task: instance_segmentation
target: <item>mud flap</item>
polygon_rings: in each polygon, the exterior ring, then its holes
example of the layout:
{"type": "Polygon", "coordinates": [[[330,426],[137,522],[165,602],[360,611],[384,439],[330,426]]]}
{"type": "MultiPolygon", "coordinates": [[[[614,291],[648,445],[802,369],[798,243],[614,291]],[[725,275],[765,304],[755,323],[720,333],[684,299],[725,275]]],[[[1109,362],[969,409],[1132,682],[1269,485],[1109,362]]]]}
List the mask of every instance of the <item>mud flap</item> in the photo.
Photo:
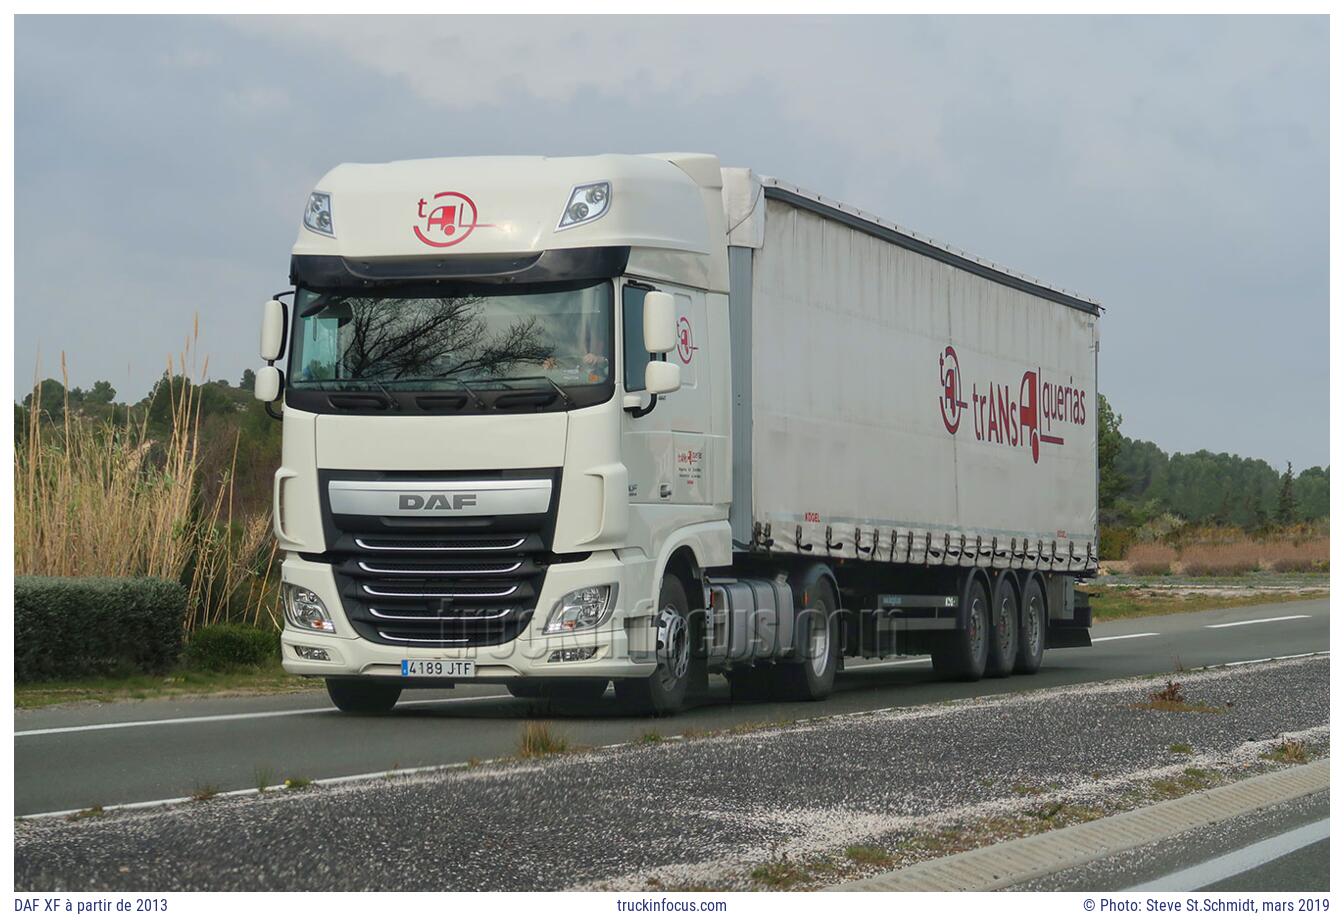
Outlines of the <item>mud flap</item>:
{"type": "Polygon", "coordinates": [[[1092,624],[1092,611],[1087,594],[1080,591],[1073,591],[1072,617],[1065,619],[1049,619],[1047,627],[1044,646],[1046,649],[1067,648],[1087,648],[1092,646],[1090,631],[1092,624]]]}

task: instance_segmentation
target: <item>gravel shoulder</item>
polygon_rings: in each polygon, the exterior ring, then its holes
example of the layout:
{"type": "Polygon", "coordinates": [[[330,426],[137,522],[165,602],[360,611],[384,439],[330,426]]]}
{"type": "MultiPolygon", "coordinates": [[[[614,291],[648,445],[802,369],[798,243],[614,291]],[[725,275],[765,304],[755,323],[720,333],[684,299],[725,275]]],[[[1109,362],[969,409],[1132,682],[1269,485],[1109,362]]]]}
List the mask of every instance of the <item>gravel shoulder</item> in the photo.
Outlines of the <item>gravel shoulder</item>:
{"type": "Polygon", "coordinates": [[[1052,829],[1276,768],[1284,736],[1303,742],[1305,757],[1325,753],[1329,738],[1329,657],[1324,656],[813,719],[751,731],[621,746],[530,761],[497,761],[466,769],[83,818],[19,821],[15,833],[15,885],[18,890],[260,890],[813,889],[1009,837],[1052,829]],[[1192,711],[1135,708],[1175,679],[1192,711]]]}

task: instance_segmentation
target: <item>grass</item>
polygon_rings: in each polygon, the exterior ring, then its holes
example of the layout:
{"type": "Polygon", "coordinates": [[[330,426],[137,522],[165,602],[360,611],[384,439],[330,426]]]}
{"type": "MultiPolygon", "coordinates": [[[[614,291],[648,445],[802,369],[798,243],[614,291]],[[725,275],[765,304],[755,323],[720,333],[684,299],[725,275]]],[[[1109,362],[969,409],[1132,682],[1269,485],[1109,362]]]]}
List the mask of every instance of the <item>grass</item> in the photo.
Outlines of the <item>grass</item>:
{"type": "Polygon", "coordinates": [[[813,875],[804,867],[790,860],[784,859],[776,859],[752,868],[750,875],[751,880],[773,889],[788,889],[812,881],[813,875]]]}
{"type": "Polygon", "coordinates": [[[1175,743],[1169,746],[1169,752],[1175,754],[1181,754],[1186,755],[1193,754],[1194,750],[1191,745],[1184,743],[1175,743]]]}
{"type": "Polygon", "coordinates": [[[103,806],[98,805],[93,806],[73,813],[67,816],[66,820],[71,822],[84,820],[101,818],[106,816],[106,812],[103,806]]]}
{"type": "Polygon", "coordinates": [[[650,730],[643,733],[638,739],[638,743],[643,744],[659,744],[666,740],[662,734],[654,730],[650,730]]]}
{"type": "Polygon", "coordinates": [[[1189,543],[1179,550],[1165,543],[1149,542],[1136,544],[1130,547],[1125,556],[1129,574],[1137,576],[1179,574],[1191,577],[1244,575],[1252,572],[1309,573],[1329,572],[1330,539],[1318,536],[1295,540],[1209,539],[1203,542],[1189,543]]]}
{"type": "Polygon", "coordinates": [[[314,785],[314,781],[310,778],[304,777],[289,777],[284,782],[284,789],[291,791],[299,791],[310,787],[314,785]]]}
{"type": "Polygon", "coordinates": [[[1261,755],[1265,759],[1284,764],[1301,764],[1306,762],[1308,758],[1306,745],[1300,740],[1286,738],[1269,751],[1261,755]]]}
{"type": "Polygon", "coordinates": [[[258,793],[266,793],[274,784],[274,773],[270,768],[258,766],[254,770],[254,785],[258,793]]]}
{"type": "Polygon", "coordinates": [[[1131,708],[1165,712],[1198,713],[1219,713],[1225,710],[1204,704],[1187,702],[1183,692],[1181,683],[1168,680],[1166,686],[1150,693],[1146,701],[1133,704],[1131,708]]]}
{"type": "Polygon", "coordinates": [[[544,722],[528,721],[523,724],[518,750],[518,756],[527,759],[563,754],[571,749],[571,745],[565,737],[554,730],[549,723],[544,722]]]}
{"type": "Polygon", "coordinates": [[[1178,593],[1174,591],[1153,591],[1145,588],[1106,586],[1093,584],[1087,588],[1095,622],[1177,613],[1291,602],[1328,596],[1328,588],[1298,592],[1268,592],[1239,595],[1229,595],[1205,593],[1178,593]]]}
{"type": "Polygon", "coordinates": [[[289,675],[276,663],[224,673],[184,669],[165,675],[136,675],[121,677],[19,683],[15,685],[15,708],[32,709],[66,703],[123,701],[217,695],[242,695],[291,692],[316,689],[313,679],[289,675]]]}
{"type": "Polygon", "coordinates": [[[884,867],[892,865],[896,858],[888,851],[882,848],[864,845],[854,845],[846,848],[844,854],[847,859],[864,866],[873,867],[884,867]]]}
{"type": "Polygon", "coordinates": [[[1166,575],[1170,574],[1177,555],[1175,550],[1163,544],[1155,543],[1146,543],[1132,546],[1126,555],[1126,560],[1129,564],[1129,570],[1131,575],[1166,575]]]}
{"type": "Polygon", "coordinates": [[[211,800],[219,794],[221,790],[216,786],[212,784],[202,784],[194,789],[189,797],[192,802],[203,802],[211,800]]]}

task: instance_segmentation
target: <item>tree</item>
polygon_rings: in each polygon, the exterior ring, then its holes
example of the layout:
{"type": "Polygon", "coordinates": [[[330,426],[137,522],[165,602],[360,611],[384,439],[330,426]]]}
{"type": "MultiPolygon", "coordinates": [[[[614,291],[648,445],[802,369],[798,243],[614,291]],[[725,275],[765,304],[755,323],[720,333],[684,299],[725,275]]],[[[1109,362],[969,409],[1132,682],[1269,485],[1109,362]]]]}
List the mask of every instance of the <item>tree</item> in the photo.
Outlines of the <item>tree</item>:
{"type": "Polygon", "coordinates": [[[239,388],[249,393],[253,392],[255,385],[255,372],[251,369],[245,369],[242,374],[239,385],[239,388]]]}
{"type": "Polygon", "coordinates": [[[1114,508],[1116,498],[1125,490],[1126,478],[1117,467],[1117,461],[1125,440],[1118,429],[1124,418],[1113,411],[1104,395],[1098,394],[1098,452],[1099,474],[1099,504],[1102,509],[1114,508]]]}
{"type": "Polygon", "coordinates": [[[101,405],[110,405],[115,399],[117,392],[109,382],[100,380],[95,382],[85,397],[85,402],[101,405]]]}
{"type": "Polygon", "coordinates": [[[1297,503],[1294,491],[1294,479],[1291,461],[1282,477],[1278,500],[1277,521],[1280,525],[1286,526],[1294,524],[1297,520],[1298,514],[1297,503]]]}

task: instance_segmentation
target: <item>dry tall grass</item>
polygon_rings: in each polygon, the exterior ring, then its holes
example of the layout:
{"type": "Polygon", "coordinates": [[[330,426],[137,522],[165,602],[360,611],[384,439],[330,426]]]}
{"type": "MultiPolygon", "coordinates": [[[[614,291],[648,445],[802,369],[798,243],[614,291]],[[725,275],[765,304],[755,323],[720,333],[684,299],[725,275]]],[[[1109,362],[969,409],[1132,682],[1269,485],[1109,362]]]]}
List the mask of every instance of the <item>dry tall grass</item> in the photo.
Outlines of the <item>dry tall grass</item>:
{"type": "Polygon", "coordinates": [[[1163,544],[1153,543],[1143,543],[1130,547],[1125,558],[1129,565],[1129,573],[1135,575],[1170,575],[1177,555],[1174,549],[1163,544]]]}
{"type": "Polygon", "coordinates": [[[1260,568],[1262,545],[1247,541],[1237,543],[1188,545],[1181,554],[1182,573],[1189,576],[1225,576],[1246,574],[1260,568]]]}
{"type": "MultiPolygon", "coordinates": [[[[147,416],[118,425],[87,418],[70,411],[68,401],[59,424],[41,411],[40,388],[30,403],[24,440],[15,450],[15,569],[18,574],[77,576],[151,576],[181,582],[189,588],[189,604],[184,630],[226,619],[240,610],[244,621],[276,624],[275,593],[269,583],[276,566],[268,515],[258,514],[235,522],[230,500],[233,465],[222,471],[227,480],[208,506],[201,501],[200,404],[191,387],[170,387],[171,431],[162,441],[150,436],[147,416]]],[[[194,337],[169,371],[187,377],[194,337]]],[[[69,380],[62,355],[62,376],[69,380]]]]}

